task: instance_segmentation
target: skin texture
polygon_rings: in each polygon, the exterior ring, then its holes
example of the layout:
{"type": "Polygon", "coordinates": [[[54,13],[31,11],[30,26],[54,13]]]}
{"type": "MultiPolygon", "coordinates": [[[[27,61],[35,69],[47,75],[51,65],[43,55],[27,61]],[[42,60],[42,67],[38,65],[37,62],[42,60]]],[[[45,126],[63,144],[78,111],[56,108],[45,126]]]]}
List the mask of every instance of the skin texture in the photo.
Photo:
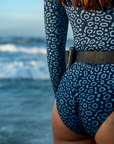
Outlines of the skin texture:
{"type": "Polygon", "coordinates": [[[80,135],[71,131],[71,130],[67,128],[60,118],[57,110],[56,103],[56,99],[55,101],[52,114],[52,124],[53,136],[53,140],[54,144],[114,144],[114,110],[111,114],[104,122],[98,130],[95,136],[95,138],[92,137],[88,135],[80,135]]]}
{"type": "Polygon", "coordinates": [[[53,138],[54,144],[96,144],[94,138],[90,137],[92,136],[86,135],[80,135],[73,132],[65,126],[61,119],[60,119],[57,109],[56,105],[56,101],[55,101],[52,114],[52,124],[53,134],[53,138]]]}
{"type": "Polygon", "coordinates": [[[98,130],[95,136],[95,141],[96,139],[97,144],[114,144],[114,110],[104,122],[98,130]]]}

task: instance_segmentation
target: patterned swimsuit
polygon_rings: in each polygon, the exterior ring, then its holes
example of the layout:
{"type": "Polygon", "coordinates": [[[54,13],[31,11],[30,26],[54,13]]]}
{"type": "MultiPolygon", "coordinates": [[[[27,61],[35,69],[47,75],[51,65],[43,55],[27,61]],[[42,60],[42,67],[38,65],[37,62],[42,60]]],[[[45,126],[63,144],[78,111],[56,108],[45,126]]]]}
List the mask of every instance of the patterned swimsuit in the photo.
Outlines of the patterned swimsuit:
{"type": "Polygon", "coordinates": [[[106,119],[114,110],[114,64],[89,64],[81,62],[75,62],[67,71],[65,61],[65,47],[67,35],[68,26],[68,22],[70,22],[72,28],[74,39],[74,46],[77,51],[114,51],[114,9],[107,10],[103,9],[100,11],[94,11],[88,12],[81,8],[66,6],[62,6],[59,1],[55,2],[53,0],[49,0],[44,2],[44,11],[45,27],[47,46],[47,58],[50,76],[53,87],[55,94],[57,105],[58,112],[62,120],[67,127],[71,130],[79,134],[83,135],[88,134],[94,137],[98,129],[101,125],[106,119]]]}

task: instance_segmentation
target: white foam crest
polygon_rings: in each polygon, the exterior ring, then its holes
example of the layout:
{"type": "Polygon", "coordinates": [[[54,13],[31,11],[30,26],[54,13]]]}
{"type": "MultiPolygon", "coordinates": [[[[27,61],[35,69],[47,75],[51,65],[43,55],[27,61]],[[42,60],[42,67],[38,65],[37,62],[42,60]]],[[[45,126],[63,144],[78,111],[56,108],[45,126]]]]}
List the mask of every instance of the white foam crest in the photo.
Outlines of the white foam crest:
{"type": "Polygon", "coordinates": [[[0,79],[34,79],[32,80],[43,79],[41,80],[49,79],[49,75],[48,70],[47,63],[42,61],[30,61],[26,63],[25,63],[21,61],[13,61],[15,62],[10,63],[12,62],[9,63],[9,62],[0,63],[0,79]]]}
{"type": "Polygon", "coordinates": [[[4,45],[0,45],[0,52],[5,52],[18,53],[19,52],[31,54],[46,54],[46,49],[44,48],[39,48],[35,47],[29,48],[25,48],[21,46],[17,48],[15,45],[11,44],[8,44],[4,45]]]}

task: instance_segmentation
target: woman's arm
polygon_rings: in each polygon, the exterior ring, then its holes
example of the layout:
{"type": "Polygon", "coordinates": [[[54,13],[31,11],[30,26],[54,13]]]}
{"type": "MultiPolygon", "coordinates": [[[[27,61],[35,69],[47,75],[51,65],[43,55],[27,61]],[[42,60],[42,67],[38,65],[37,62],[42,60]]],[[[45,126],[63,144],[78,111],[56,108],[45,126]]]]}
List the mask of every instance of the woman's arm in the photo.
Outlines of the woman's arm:
{"type": "Polygon", "coordinates": [[[65,57],[65,48],[67,35],[68,25],[68,20],[64,7],[60,3],[59,1],[55,2],[53,1],[55,0],[46,0],[44,3],[44,10],[45,28],[46,37],[47,51],[47,59],[49,71],[50,76],[54,91],[55,95],[57,90],[57,89],[60,82],[62,76],[66,70],[65,57]]]}

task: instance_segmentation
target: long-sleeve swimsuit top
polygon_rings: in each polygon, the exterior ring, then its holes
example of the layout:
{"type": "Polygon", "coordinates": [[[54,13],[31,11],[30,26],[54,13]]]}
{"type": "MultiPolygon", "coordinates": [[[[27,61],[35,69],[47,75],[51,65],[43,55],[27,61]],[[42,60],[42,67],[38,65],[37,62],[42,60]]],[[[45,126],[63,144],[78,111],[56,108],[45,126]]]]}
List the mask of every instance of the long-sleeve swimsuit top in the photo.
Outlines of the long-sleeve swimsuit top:
{"type": "Polygon", "coordinates": [[[114,8],[110,9],[111,10],[102,9],[102,11],[97,11],[99,10],[93,11],[93,10],[89,12],[86,11],[82,8],[67,6],[62,6],[62,5],[59,1],[55,2],[53,1],[55,0],[48,0],[44,1],[44,9],[45,29],[46,36],[47,52],[47,59],[49,70],[51,80],[55,94],[56,94],[58,86],[60,82],[62,77],[66,70],[65,57],[65,48],[67,36],[68,24],[70,22],[73,33],[74,41],[74,46],[77,51],[114,51],[114,8]]]}

